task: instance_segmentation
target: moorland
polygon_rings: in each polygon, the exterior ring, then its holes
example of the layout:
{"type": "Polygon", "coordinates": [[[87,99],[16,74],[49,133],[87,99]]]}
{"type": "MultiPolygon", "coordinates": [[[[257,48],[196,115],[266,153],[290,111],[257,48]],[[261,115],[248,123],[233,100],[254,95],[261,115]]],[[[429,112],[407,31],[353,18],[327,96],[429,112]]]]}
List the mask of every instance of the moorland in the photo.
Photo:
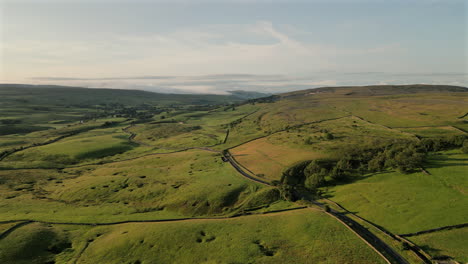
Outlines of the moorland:
{"type": "Polygon", "coordinates": [[[327,87],[266,96],[257,93],[251,97],[228,95],[172,95],[130,90],[94,89],[71,87],[0,85],[0,263],[358,263],[453,263],[468,262],[468,209],[468,88],[438,85],[414,85],[327,87]]]}

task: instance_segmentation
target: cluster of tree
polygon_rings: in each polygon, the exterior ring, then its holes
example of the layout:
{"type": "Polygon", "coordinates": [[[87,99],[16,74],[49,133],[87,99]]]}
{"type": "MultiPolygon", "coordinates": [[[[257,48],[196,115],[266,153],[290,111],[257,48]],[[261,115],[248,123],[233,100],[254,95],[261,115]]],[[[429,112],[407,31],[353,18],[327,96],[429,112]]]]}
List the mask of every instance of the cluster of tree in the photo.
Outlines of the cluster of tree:
{"type": "Polygon", "coordinates": [[[418,142],[404,141],[395,142],[391,144],[379,147],[353,147],[353,149],[347,149],[338,155],[336,159],[305,161],[300,163],[284,171],[281,180],[278,184],[293,186],[300,186],[309,190],[313,190],[326,184],[326,179],[330,179],[331,182],[344,180],[356,174],[383,171],[389,169],[396,169],[404,174],[421,168],[428,152],[444,150],[461,147],[463,152],[468,153],[468,136],[454,136],[446,138],[433,138],[423,139],[418,142]]]}
{"type": "Polygon", "coordinates": [[[280,96],[274,95],[270,95],[272,96],[258,98],[254,99],[251,99],[246,102],[252,104],[259,103],[273,103],[279,100],[280,98],[280,96]]]}

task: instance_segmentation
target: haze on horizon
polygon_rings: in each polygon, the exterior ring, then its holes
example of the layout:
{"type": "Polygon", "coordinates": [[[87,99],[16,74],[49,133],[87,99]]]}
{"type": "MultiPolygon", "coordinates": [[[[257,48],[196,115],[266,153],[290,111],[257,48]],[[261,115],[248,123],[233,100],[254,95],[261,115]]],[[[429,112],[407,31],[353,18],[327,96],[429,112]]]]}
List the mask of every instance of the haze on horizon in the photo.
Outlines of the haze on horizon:
{"type": "Polygon", "coordinates": [[[230,90],[246,90],[262,92],[280,92],[322,86],[345,85],[424,83],[468,86],[467,28],[466,1],[247,1],[125,1],[87,0],[48,1],[2,0],[0,4],[0,37],[0,83],[54,84],[93,87],[140,89],[163,92],[202,93],[224,93],[230,90]]]}

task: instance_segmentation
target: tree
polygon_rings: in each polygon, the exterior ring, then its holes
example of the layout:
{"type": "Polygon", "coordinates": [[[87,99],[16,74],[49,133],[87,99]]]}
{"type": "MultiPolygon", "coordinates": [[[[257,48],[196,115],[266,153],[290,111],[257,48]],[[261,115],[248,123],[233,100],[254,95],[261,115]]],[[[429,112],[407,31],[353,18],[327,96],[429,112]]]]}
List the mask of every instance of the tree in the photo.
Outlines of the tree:
{"type": "Polygon", "coordinates": [[[461,149],[463,153],[468,154],[468,140],[464,140],[463,144],[461,149]]]}
{"type": "Polygon", "coordinates": [[[335,166],[330,172],[329,174],[332,179],[335,180],[340,180],[345,178],[346,176],[344,171],[339,169],[335,166]]]}
{"type": "Polygon", "coordinates": [[[325,133],[325,137],[327,140],[331,140],[335,138],[334,137],[331,133],[327,132],[325,133]]]}
{"type": "Polygon", "coordinates": [[[325,180],[325,175],[321,173],[314,173],[309,175],[308,175],[304,183],[304,185],[307,189],[314,190],[318,187],[322,186],[325,180]]]}
{"type": "Polygon", "coordinates": [[[319,161],[315,160],[313,160],[306,166],[304,170],[304,174],[305,178],[304,185],[307,189],[309,189],[313,190],[322,185],[325,181],[325,177],[328,173],[327,169],[323,167],[322,166],[319,161]]]}
{"type": "Polygon", "coordinates": [[[374,172],[383,170],[385,166],[385,156],[382,152],[378,154],[368,162],[368,170],[374,172]]]}

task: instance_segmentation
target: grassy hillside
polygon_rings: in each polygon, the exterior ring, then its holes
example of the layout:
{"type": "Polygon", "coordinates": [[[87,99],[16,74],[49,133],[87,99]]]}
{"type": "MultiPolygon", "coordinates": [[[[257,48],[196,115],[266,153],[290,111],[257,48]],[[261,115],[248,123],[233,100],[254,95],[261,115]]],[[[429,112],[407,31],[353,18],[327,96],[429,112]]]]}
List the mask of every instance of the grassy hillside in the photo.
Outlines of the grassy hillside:
{"type": "Polygon", "coordinates": [[[468,203],[466,174],[468,166],[468,155],[458,150],[449,151],[436,153],[430,156],[425,167],[429,175],[421,172],[408,174],[403,174],[396,172],[383,173],[372,175],[366,175],[352,183],[328,188],[327,193],[331,200],[338,202],[349,210],[386,228],[393,232],[400,234],[413,232],[451,225],[464,223],[468,218],[468,212],[460,209],[468,203]]]}
{"type": "MultiPolygon", "coordinates": [[[[406,86],[334,87],[300,91],[230,104],[232,97],[195,95],[163,95],[137,91],[51,87],[0,88],[0,139],[0,250],[0,262],[5,263],[109,263],[150,263],[155,260],[165,263],[318,263],[378,263],[384,260],[331,214],[323,213],[312,201],[327,198],[392,233],[401,234],[468,222],[465,205],[468,201],[466,193],[468,110],[468,93],[464,87],[411,85],[406,86]],[[399,165],[418,157],[415,167],[405,170],[399,165]],[[245,174],[231,164],[226,153],[230,153],[245,174]],[[21,225],[15,230],[15,224],[25,220],[40,221],[21,225]],[[146,223],[117,224],[121,221],[150,221],[146,223]],[[271,185],[253,181],[244,175],[249,175],[271,185]],[[156,223],[160,220],[178,220],[172,223],[156,223]],[[313,208],[288,211],[306,205],[313,208]]],[[[447,255],[462,261],[467,252],[457,230],[411,237],[412,241],[433,256],[447,255]],[[432,238],[451,241],[446,243],[432,242],[432,238]]],[[[412,251],[404,250],[401,242],[386,238],[391,248],[408,258],[409,263],[421,263],[412,251]]],[[[379,231],[374,226],[369,232],[379,231]]]]}
{"type": "Polygon", "coordinates": [[[62,225],[49,226],[38,224],[31,224],[16,230],[4,240],[0,241],[0,247],[4,249],[0,254],[1,263],[42,263],[53,260],[57,263],[119,263],[123,261],[127,263],[292,263],[383,263],[379,256],[348,230],[322,213],[305,209],[298,211],[265,215],[251,216],[227,220],[199,220],[168,223],[138,223],[99,227],[81,227],[62,225]],[[41,238],[48,242],[41,244],[41,238]],[[28,262],[34,257],[34,262],[28,262]]]}
{"type": "Polygon", "coordinates": [[[2,103],[9,102],[17,104],[40,105],[83,106],[92,106],[105,103],[118,103],[126,105],[155,104],[161,104],[165,105],[176,104],[196,104],[200,105],[205,104],[217,104],[222,103],[237,102],[243,99],[235,96],[215,95],[173,94],[163,94],[137,90],[87,88],[45,85],[2,84],[0,84],[0,99],[2,103]]]}

